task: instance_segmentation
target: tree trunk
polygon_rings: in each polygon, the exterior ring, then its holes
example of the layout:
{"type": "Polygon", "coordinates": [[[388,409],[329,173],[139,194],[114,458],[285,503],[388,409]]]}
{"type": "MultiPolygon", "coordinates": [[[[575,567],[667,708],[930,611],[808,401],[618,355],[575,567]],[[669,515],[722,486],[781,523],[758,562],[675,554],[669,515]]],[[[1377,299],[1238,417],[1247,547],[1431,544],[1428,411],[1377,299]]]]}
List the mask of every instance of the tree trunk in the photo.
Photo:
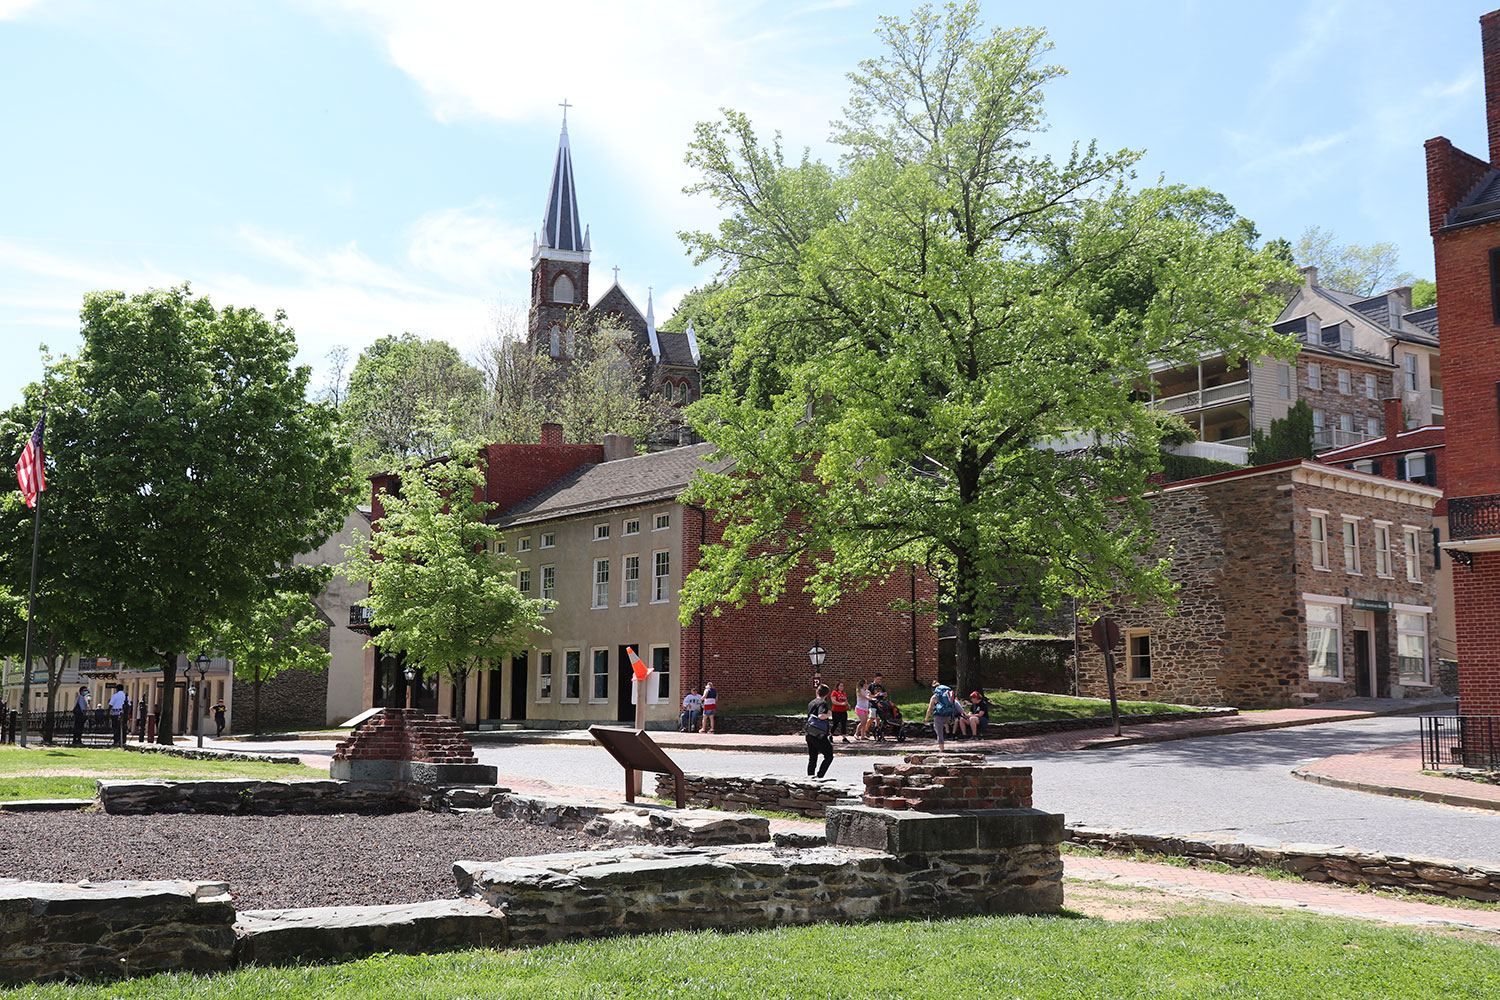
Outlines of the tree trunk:
{"type": "Polygon", "coordinates": [[[261,669],[257,666],[255,670],[253,684],[253,704],[252,723],[253,733],[258,736],[262,733],[260,717],[261,695],[263,680],[261,673],[261,669]]]}
{"type": "Polygon", "coordinates": [[[177,676],[176,653],[162,653],[162,692],[159,702],[159,713],[157,739],[158,744],[170,746],[174,743],[173,733],[175,690],[177,676]]]}
{"type": "Polygon", "coordinates": [[[460,673],[454,674],[451,679],[453,684],[453,693],[451,701],[451,708],[454,720],[462,729],[465,724],[466,683],[468,671],[466,670],[460,673]]]}

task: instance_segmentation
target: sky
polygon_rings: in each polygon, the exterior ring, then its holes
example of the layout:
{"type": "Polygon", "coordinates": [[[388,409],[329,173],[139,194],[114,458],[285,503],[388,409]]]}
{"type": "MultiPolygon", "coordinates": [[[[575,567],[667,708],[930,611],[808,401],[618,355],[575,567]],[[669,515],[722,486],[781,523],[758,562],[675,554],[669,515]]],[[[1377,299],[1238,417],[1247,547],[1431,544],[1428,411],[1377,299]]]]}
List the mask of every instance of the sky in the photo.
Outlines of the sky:
{"type": "MultiPolygon", "coordinates": [[[[879,53],[878,17],[910,8],[860,0],[642,0],[540,4],[496,0],[0,0],[0,379],[0,409],[14,405],[50,356],[76,352],[81,298],[92,289],[142,290],[187,282],[217,303],[285,311],[316,387],[326,380],[330,350],[358,352],[381,336],[411,331],[473,353],[526,302],[532,237],[539,227],[565,99],[581,214],[592,235],[591,294],[597,299],[613,274],[643,309],[649,288],[659,321],[714,269],[690,261],[678,233],[715,226],[718,206],[682,190],[695,179],[682,160],[694,126],[729,107],[747,113],[763,133],[780,132],[788,149],[834,159],[826,138],[848,95],[847,72],[879,53]]],[[[1063,156],[1074,141],[1141,150],[1140,177],[1220,190],[1267,237],[1295,237],[1316,224],[1348,243],[1395,242],[1407,271],[1432,277],[1422,142],[1438,134],[1481,156],[1486,150],[1478,19],[1496,0],[1223,3],[1200,0],[1014,0],[983,4],[988,25],[1045,27],[1066,74],[1047,91],[1049,128],[1036,147],[1063,156]]]]}

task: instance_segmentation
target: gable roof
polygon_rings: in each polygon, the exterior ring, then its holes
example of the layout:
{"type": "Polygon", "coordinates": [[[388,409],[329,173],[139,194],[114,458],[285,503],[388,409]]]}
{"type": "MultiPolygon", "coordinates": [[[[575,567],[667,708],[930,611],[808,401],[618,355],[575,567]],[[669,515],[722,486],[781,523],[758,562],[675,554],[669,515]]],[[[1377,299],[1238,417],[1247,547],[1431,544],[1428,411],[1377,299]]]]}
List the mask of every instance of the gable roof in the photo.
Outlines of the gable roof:
{"type": "Polygon", "coordinates": [[[657,329],[657,336],[661,351],[660,363],[676,367],[693,368],[697,367],[687,333],[676,333],[657,329]]]}
{"type": "Polygon", "coordinates": [[[733,460],[708,461],[717,449],[712,443],[702,443],[611,461],[586,465],[489,520],[504,527],[515,526],[656,502],[676,500],[699,470],[721,472],[733,466],[733,460]]]}
{"type": "Polygon", "coordinates": [[[1481,178],[1464,198],[1444,216],[1444,228],[1467,226],[1500,218],[1500,169],[1492,168],[1481,178]]]}

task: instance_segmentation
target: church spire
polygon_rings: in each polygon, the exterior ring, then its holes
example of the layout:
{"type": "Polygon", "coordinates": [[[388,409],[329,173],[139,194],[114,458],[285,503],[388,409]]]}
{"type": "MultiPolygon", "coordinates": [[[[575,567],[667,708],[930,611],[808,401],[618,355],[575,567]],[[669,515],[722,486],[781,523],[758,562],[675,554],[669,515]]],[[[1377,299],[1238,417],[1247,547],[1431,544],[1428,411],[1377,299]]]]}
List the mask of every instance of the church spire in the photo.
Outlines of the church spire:
{"type": "Polygon", "coordinates": [[[541,228],[540,244],[544,247],[571,252],[585,252],[589,247],[578,214],[570,146],[566,122],[566,111],[569,104],[564,100],[564,114],[555,164],[541,228]]]}

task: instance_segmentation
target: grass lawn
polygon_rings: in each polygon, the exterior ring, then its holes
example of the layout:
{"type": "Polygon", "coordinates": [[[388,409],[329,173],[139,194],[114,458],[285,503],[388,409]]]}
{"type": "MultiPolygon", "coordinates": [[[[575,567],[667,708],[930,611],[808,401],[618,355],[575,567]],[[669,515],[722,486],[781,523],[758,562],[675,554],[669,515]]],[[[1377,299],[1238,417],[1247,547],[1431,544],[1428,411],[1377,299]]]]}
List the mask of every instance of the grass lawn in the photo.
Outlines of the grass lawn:
{"type": "Polygon", "coordinates": [[[323,772],[301,765],[286,765],[234,760],[216,761],[185,759],[164,754],[64,747],[39,747],[25,748],[0,746],[0,801],[39,798],[93,798],[96,778],[183,778],[259,777],[263,778],[326,777],[323,772]]]}
{"type": "MultiPolygon", "coordinates": [[[[993,707],[991,722],[1033,721],[1093,717],[1110,717],[1109,701],[1057,695],[1002,691],[986,694],[993,707]]],[[[906,688],[889,692],[907,721],[921,722],[930,698],[930,688],[906,688]]],[[[1122,701],[1118,702],[1121,714],[1148,714],[1182,711],[1180,706],[1149,702],[1122,701]]],[[[767,707],[726,710],[726,715],[765,714],[796,715],[806,711],[806,702],[767,707]]]]}
{"type": "Polygon", "coordinates": [[[1365,998],[1492,998],[1500,994],[1500,951],[1491,940],[1358,922],[1123,895],[1104,901],[1094,894],[1099,917],[988,917],[943,921],[783,928],[737,934],[675,933],[503,952],[483,950],[428,956],[385,956],[327,966],[251,969],[213,976],[170,974],[112,984],[26,986],[7,996],[163,1000],[192,997],[333,998],[364,1000],[377,995],[422,998],[663,998],[775,1000],[782,998],[946,998],[953,1000],[1048,1000],[1052,998],[1257,998],[1261,1000],[1365,998]]]}

